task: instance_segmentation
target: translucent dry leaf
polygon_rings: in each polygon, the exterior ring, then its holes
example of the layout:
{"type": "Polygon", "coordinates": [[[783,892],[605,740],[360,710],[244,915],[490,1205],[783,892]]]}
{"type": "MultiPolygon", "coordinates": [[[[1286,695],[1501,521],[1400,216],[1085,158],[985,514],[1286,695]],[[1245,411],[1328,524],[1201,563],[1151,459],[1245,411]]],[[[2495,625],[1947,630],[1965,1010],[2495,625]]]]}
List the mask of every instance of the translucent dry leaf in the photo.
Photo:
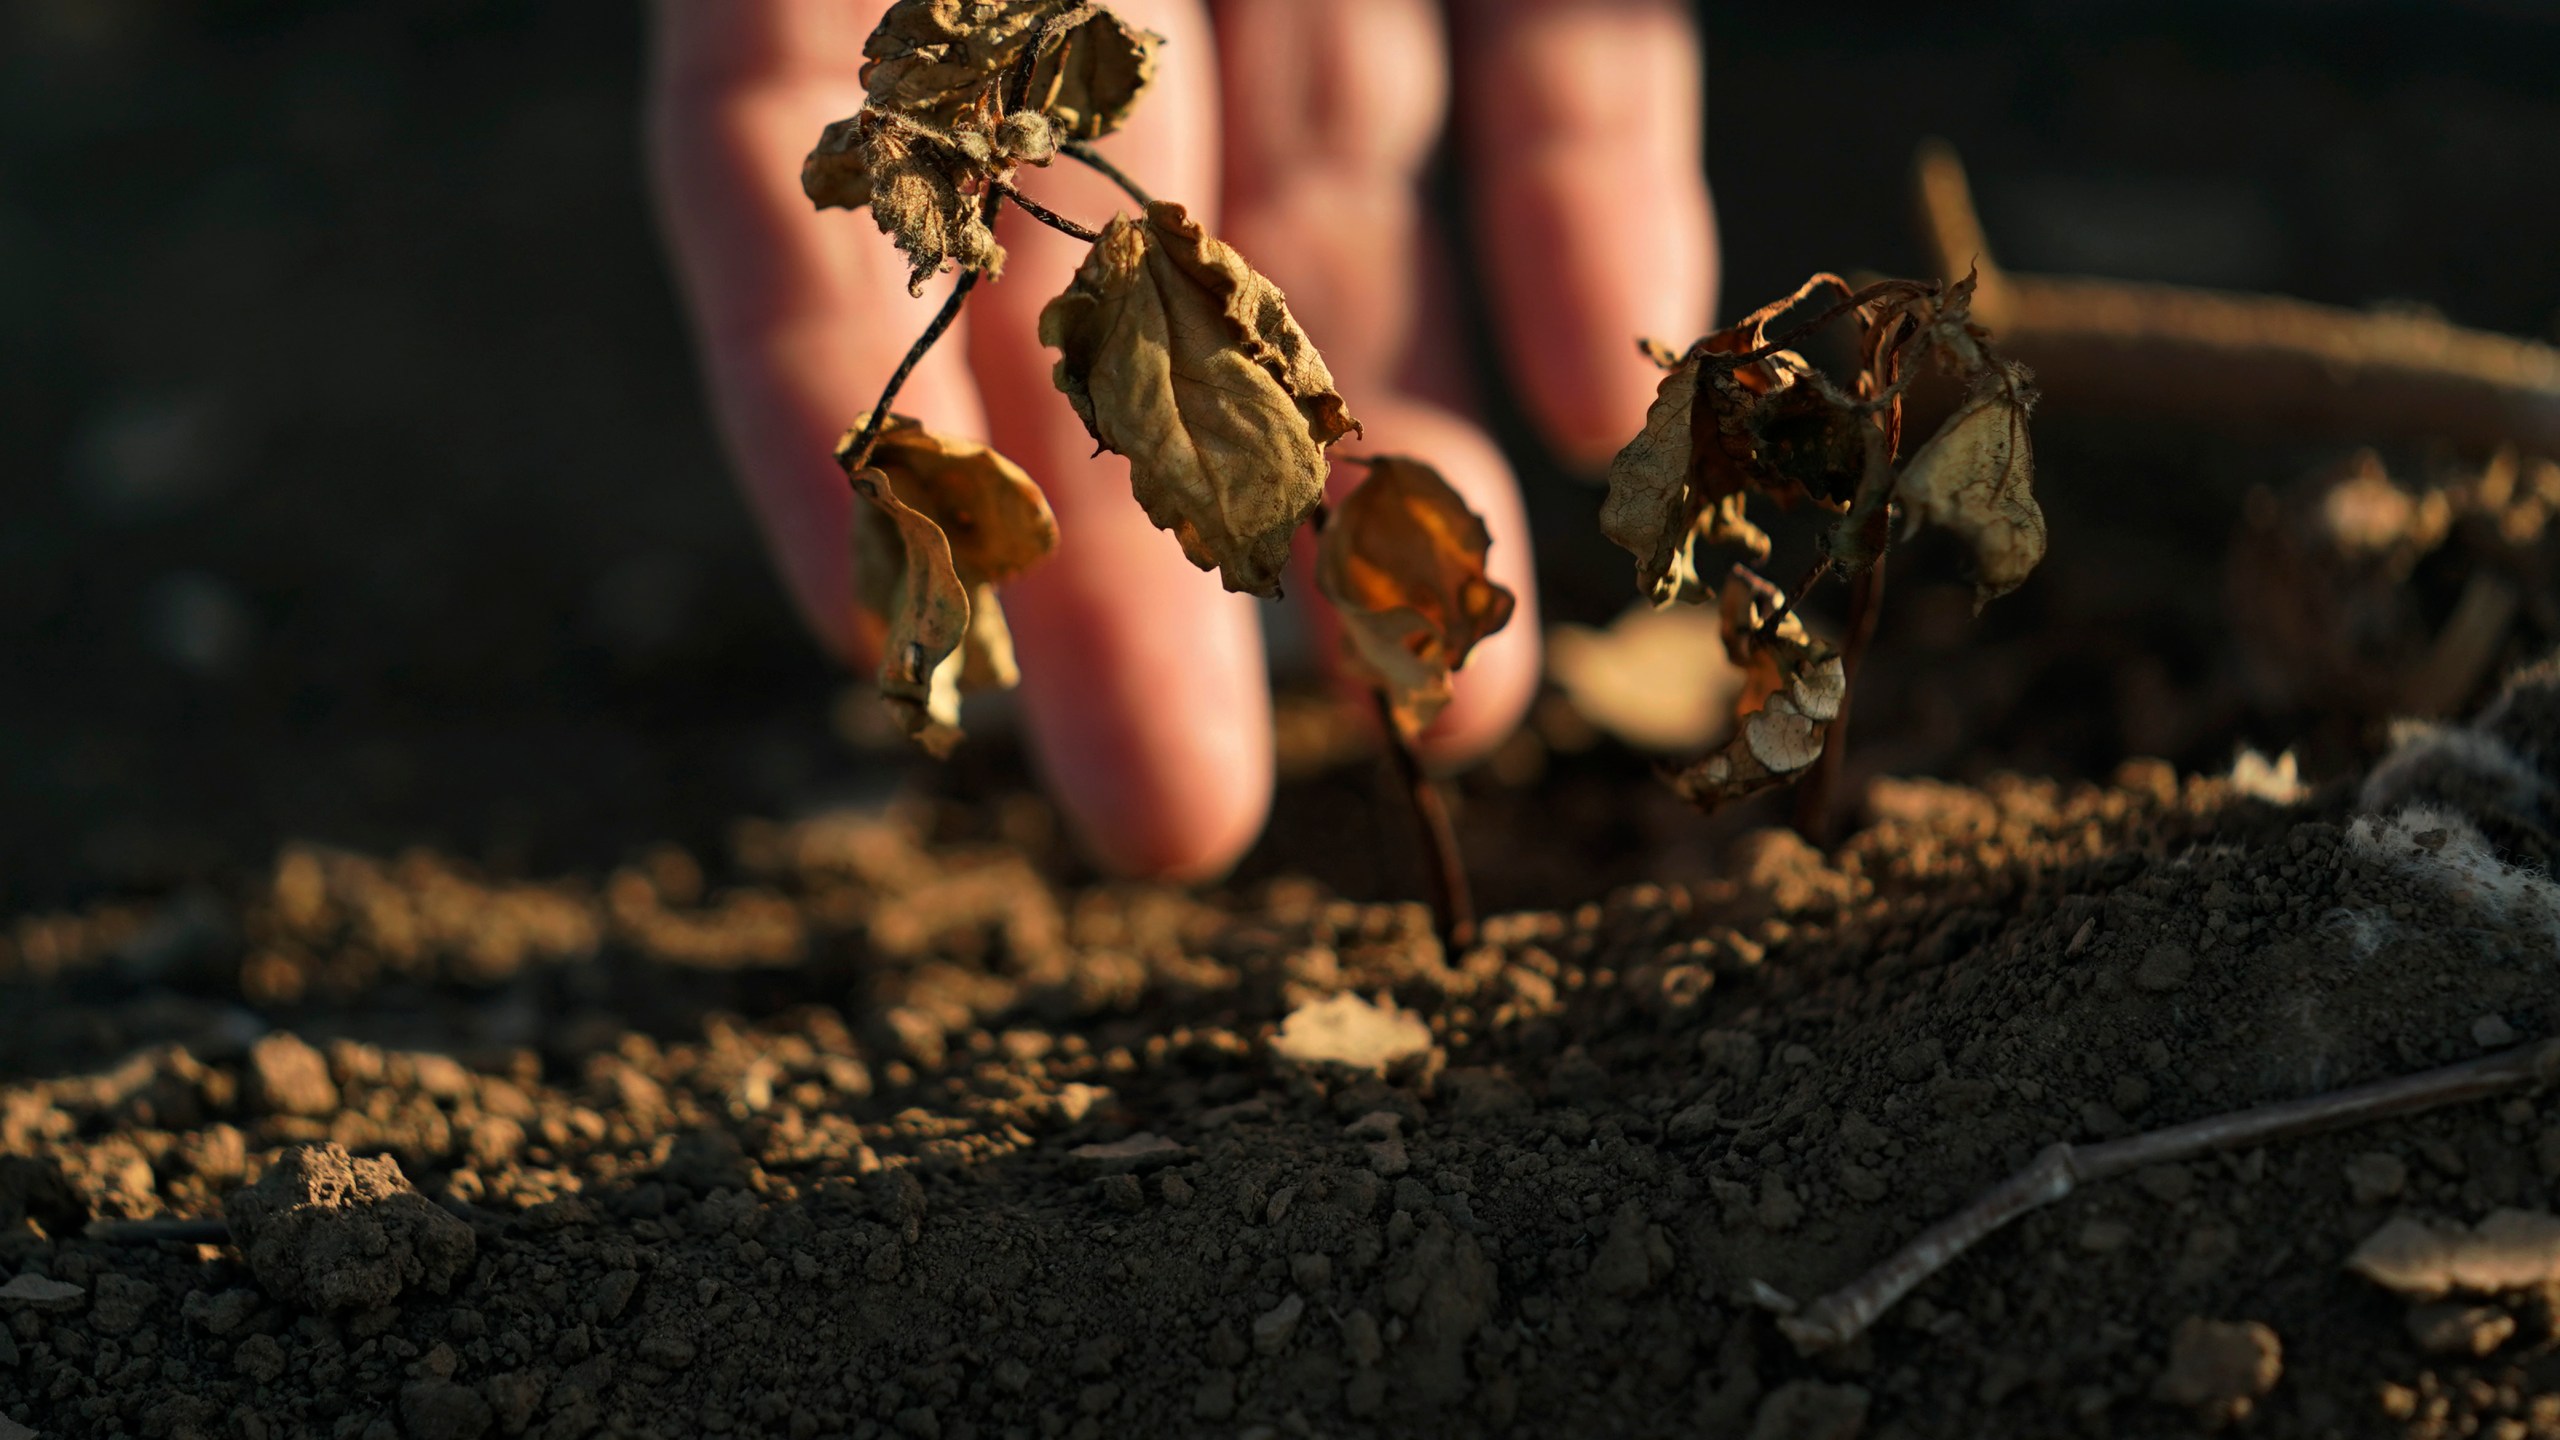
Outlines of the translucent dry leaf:
{"type": "Polygon", "coordinates": [[[855,533],[857,583],[862,603],[887,623],[878,683],[882,695],[906,733],[935,756],[945,755],[959,740],[958,654],[970,630],[969,592],[957,575],[947,539],[930,518],[897,496],[886,474],[867,467],[852,474],[852,483],[888,531],[884,543],[880,526],[858,522],[855,533]]]}
{"type": "Polygon", "coordinates": [[[1417,733],[1444,709],[1453,694],[1452,677],[1476,644],[1509,622],[1516,597],[1486,576],[1490,537],[1483,522],[1431,466],[1405,457],[1381,456],[1369,461],[1369,476],[1334,508],[1323,529],[1317,557],[1317,583],[1343,622],[1347,654],[1357,669],[1383,690],[1405,733],[1417,733]]]}
{"type": "MultiPolygon", "coordinates": [[[[983,444],[936,434],[901,416],[885,421],[867,466],[853,474],[855,487],[869,502],[856,517],[853,541],[858,599],[888,627],[880,677],[881,692],[907,732],[933,753],[944,754],[958,741],[959,699],[964,692],[1009,688],[1019,680],[1011,638],[995,588],[1054,551],[1058,530],[1044,496],[1022,470],[983,444]]],[[[846,435],[845,446],[853,444],[867,415],[846,435]]]]}
{"type": "Polygon", "coordinates": [[[1117,216],[1097,240],[1068,288],[1040,316],[1040,338],[1061,352],[1053,377],[1099,444],[1129,458],[1133,491],[1155,525],[1173,532],[1194,565],[1220,570],[1227,589],[1276,596],[1292,534],[1322,500],[1327,446],[1357,429],[1317,352],[1291,316],[1281,292],[1226,245],[1205,233],[1178,204],[1157,201],[1141,219],[1117,216]]]}
{"type": "Polygon", "coordinates": [[[1694,352],[1675,361],[1663,376],[1641,431],[1614,458],[1607,476],[1607,494],[1599,514],[1602,534],[1635,556],[1639,589],[1659,604],[1668,603],[1685,580],[1695,580],[1689,492],[1691,425],[1701,357],[1694,352]]]}
{"type": "Polygon", "coordinates": [[[1837,652],[1809,635],[1792,611],[1770,624],[1784,598],[1776,588],[1741,566],[1735,566],[1719,597],[1727,654],[1745,670],[1745,682],[1735,704],[1733,737],[1721,748],[1673,776],[1674,789],[1701,808],[1711,809],[1796,778],[1819,758],[1846,694],[1845,672],[1837,652]]]}
{"type": "Polygon", "coordinates": [[[2025,368],[2001,361],[1978,382],[1964,404],[1906,464],[1896,490],[1915,518],[1951,530],[1972,549],[1976,562],[1976,609],[2021,585],[2045,553],[2047,535],[2045,520],[2033,494],[2033,454],[2027,419],[2034,397],[2025,368]]]}
{"type": "Polygon", "coordinates": [[[1756,348],[1764,313],[1676,355],[1649,344],[1644,349],[1667,369],[1642,429],[1613,460],[1600,519],[1603,535],[1635,555],[1639,588],[1659,607],[1678,600],[1701,601],[1711,593],[1699,584],[1694,551],[1699,540],[1739,547],[1754,561],[1767,557],[1769,538],[1747,519],[1742,504],[1748,492],[1779,493],[1784,487],[1760,459],[1751,416],[1766,397],[1791,389],[1803,364],[1789,351],[1738,364],[1729,358],[1756,348]],[[1702,400],[1710,423],[1699,425],[1702,400]]]}

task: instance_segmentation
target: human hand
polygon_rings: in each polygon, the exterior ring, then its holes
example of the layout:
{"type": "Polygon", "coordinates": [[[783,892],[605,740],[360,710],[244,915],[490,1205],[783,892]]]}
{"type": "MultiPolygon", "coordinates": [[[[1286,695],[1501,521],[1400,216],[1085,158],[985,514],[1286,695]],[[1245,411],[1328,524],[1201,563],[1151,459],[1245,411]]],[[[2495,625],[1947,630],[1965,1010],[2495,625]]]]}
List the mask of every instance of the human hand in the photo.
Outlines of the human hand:
{"type": "MultiPolygon", "coordinates": [[[[1509,732],[1534,694],[1540,665],[1530,539],[1514,476],[1483,429],[1464,415],[1459,296],[1419,186],[1457,82],[1460,138],[1494,323],[1517,390],[1548,440],[1568,459],[1596,465],[1639,428],[1659,377],[1631,344],[1640,333],[1681,342],[1706,326],[1718,267],[1701,157],[1701,55],[1685,0],[1112,0],[1123,17],[1167,37],[1148,102],[1101,148],[1155,194],[1178,200],[1284,290],[1365,429],[1354,453],[1410,453],[1432,461],[1489,524],[1492,574],[1521,600],[1511,625],[1478,648],[1422,747],[1443,762],[1477,754],[1509,732]]],[[[1084,247],[1008,208],[998,227],[1009,260],[903,390],[897,408],[949,433],[982,435],[1041,482],[1060,521],[1059,553],[1005,589],[1032,741],[1061,806],[1101,861],[1128,873],[1192,877],[1231,865],[1262,828],[1273,782],[1270,704],[1256,612],[1151,526],[1129,492],[1124,460],[1095,454],[1085,427],[1053,388],[1036,316],[1082,260],[1084,247]]],[[[829,649],[856,662],[864,645],[848,569],[852,495],[830,453],[847,420],[867,408],[942,296],[909,297],[904,258],[862,224],[809,207],[798,164],[824,126],[861,108],[862,47],[886,0],[657,0],[649,127],[654,177],[720,427],[792,596],[829,649]]],[[[1023,182],[1050,209],[1095,224],[1129,203],[1100,176],[1064,162],[1023,182]]]]}

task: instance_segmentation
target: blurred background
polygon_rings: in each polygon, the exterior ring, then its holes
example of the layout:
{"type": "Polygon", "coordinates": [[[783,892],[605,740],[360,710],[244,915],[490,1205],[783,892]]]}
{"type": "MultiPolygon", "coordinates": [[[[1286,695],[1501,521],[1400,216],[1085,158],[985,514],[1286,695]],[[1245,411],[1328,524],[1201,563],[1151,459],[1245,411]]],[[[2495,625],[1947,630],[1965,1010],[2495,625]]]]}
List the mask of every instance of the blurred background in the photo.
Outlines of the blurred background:
{"type": "MultiPolygon", "coordinates": [[[[642,188],[637,129],[643,10],[502,0],[17,0],[0,10],[0,820],[0,915],[263,867],[287,838],[381,850],[435,844],[501,871],[610,866],[654,841],[717,849],[729,824],[881,783],[830,718],[845,687],[795,627],[710,438],[642,188]]],[[[2550,339],[2560,318],[2560,13],[2542,4],[2213,4],[1850,5],[1710,7],[1709,165],[1723,219],[1728,313],[1788,291],[1812,268],[1927,273],[1908,183],[1914,145],[1939,134],[1963,152],[1990,237],[2008,266],[2429,307],[2467,325],[2550,339]]],[[[1961,775],[1998,767],[2097,777],[2131,753],[2218,767],[2239,741],[2290,744],[2286,718],[2249,705],[2227,637],[2225,551],[2250,493],[2340,461],[2350,446],[2050,413],[2038,425],[2054,541],[2048,573],[1973,625],[1952,554],[1920,553],[1858,716],[1897,768],[1961,775]]],[[[1559,474],[1509,425],[1540,518],[1554,616],[1601,623],[1627,603],[1626,561],[1591,528],[1598,492],[1559,474]]],[[[1018,783],[1018,762],[996,741],[938,784],[1018,783]]]]}

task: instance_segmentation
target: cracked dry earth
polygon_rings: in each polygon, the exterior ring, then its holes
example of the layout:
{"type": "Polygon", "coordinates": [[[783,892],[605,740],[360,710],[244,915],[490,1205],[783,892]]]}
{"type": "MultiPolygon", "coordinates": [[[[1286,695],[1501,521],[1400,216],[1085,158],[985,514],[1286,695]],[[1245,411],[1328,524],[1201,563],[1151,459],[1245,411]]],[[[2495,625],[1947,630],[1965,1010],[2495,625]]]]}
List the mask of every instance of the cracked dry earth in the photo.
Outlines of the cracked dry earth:
{"type": "Polygon", "coordinates": [[[934,843],[925,806],[745,827],[716,868],[670,849],[593,884],[488,882],[446,858],[289,850],[259,885],[19,922],[7,954],[0,1151],[0,1433],[70,1437],[899,1436],[1687,1434],[1777,1436],[2177,1435],[2232,1423],[2259,1435],[2560,1436],[2560,1288],[2413,1307],[2340,1264],[2392,1217],[2471,1222],[2498,1208],[2548,1209],[2560,1180],[2560,1117],[2549,1098],[2515,1097],[2150,1171],[2090,1188],[1994,1237],[1840,1353],[1800,1359],[1750,1298],[1756,1281],[1804,1297],[1843,1282],[2053,1141],[2094,1139],[2442,1064],[2552,1030],[2553,916],[2538,875],[2504,869],[2460,822],[2376,823],[2337,791],[2281,802],[2139,761],[2106,785],[1877,783],[1865,827],[1827,856],[1780,830],[1744,835],[1714,879],[1626,888],[1575,911],[1496,915],[1468,954],[1444,955],[1418,906],[1353,905],[1287,879],[1215,901],[1138,885],[1064,890],[1006,845],[934,843]],[[91,1229],[95,1219],[220,1219],[230,1227],[91,1229]]]}

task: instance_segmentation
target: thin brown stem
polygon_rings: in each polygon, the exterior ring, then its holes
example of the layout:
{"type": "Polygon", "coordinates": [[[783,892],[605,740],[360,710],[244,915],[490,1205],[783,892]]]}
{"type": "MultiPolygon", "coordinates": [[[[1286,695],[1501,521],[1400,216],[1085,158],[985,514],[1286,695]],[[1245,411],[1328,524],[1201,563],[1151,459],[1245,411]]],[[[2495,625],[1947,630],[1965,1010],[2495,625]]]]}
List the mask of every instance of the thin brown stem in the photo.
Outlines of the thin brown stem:
{"type": "Polygon", "coordinates": [[[2357,311],[2287,298],[2102,279],[2014,274],[2001,270],[1988,250],[1960,161],[1949,146],[1924,147],[1917,164],[1923,226],[1945,276],[1979,269],[1972,313],[2004,353],[2030,366],[2048,403],[2345,437],[2443,439],[2488,450],[2509,444],[2544,453],[2560,453],[2560,347],[2458,326],[2432,315],[2402,311],[2357,311]]]}
{"type": "Polygon", "coordinates": [[[1780,1329],[1806,1355],[1851,1342],[1918,1285],[1945,1268],[1977,1242],[2020,1216],[2070,1195],[2076,1187],[2158,1164],[2237,1147],[2291,1139],[2337,1128],[2416,1113],[2547,1083],[2560,1076],[2560,1041],[2544,1041],[2446,1067],[2314,1097],[2257,1107],[2088,1147],[2052,1145],[2031,1163],[1846,1287],[1822,1297],[1777,1321],[1780,1329]]]}
{"type": "Polygon", "coordinates": [[[891,405],[924,356],[955,321],[967,297],[979,279],[980,271],[964,269],[959,275],[952,292],[894,371],[854,443],[839,452],[838,460],[848,477],[867,465],[873,447],[889,415],[891,405]]]}
{"type": "Polygon", "coordinates": [[[1099,238],[1099,232],[1058,214],[1030,198],[1011,183],[999,181],[993,186],[993,190],[1035,219],[1051,228],[1090,243],[1099,238]]]}
{"type": "Polygon", "coordinates": [[[1387,748],[1422,831],[1433,894],[1434,922],[1445,951],[1452,957],[1474,943],[1476,928],[1472,896],[1451,817],[1441,794],[1423,768],[1410,740],[1405,736],[1385,691],[1373,689],[1371,694],[1387,748]]]}
{"type": "Polygon", "coordinates": [[[1142,207],[1153,204],[1152,196],[1129,176],[1097,151],[1089,142],[1072,140],[1060,144],[1059,151],[1102,174],[1142,207]]]}
{"type": "Polygon", "coordinates": [[[1796,790],[1794,824],[1799,833],[1818,846],[1831,842],[1836,816],[1836,792],[1843,766],[1858,672],[1879,623],[1886,578],[1886,558],[1879,553],[1851,583],[1847,624],[1842,651],[1843,687],[1837,710],[1828,725],[1822,750],[1808,769],[1796,790]]]}
{"type": "MultiPolygon", "coordinates": [[[[981,271],[963,268],[955,283],[954,289],[893,372],[854,443],[841,449],[837,458],[848,478],[867,465],[879,434],[890,414],[892,403],[923,358],[956,320],[968,295],[980,279],[981,271]]],[[[1004,196],[992,188],[982,200],[981,220],[991,225],[1004,196]]]]}

